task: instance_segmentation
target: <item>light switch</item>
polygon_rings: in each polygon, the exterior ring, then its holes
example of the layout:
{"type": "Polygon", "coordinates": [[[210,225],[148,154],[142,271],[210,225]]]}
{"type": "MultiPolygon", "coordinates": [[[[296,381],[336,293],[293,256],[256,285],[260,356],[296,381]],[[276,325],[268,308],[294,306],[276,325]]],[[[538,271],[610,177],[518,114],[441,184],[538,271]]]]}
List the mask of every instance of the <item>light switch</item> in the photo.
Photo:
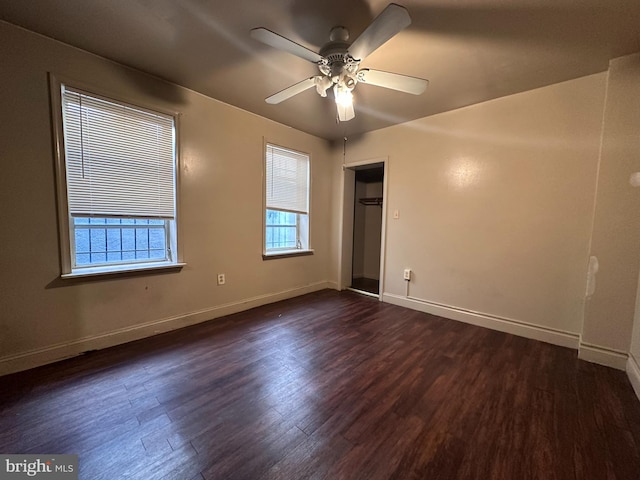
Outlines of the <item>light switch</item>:
{"type": "Polygon", "coordinates": [[[393,214],[393,218],[395,219],[399,219],[399,212],[398,210],[394,210],[393,214]]]}

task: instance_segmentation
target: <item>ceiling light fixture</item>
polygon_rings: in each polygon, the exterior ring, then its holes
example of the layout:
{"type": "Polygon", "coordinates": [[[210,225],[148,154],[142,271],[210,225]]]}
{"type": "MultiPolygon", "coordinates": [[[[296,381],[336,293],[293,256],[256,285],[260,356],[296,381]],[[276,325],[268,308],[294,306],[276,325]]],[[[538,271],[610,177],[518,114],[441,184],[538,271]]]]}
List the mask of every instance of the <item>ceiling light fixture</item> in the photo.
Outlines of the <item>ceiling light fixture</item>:
{"type": "Polygon", "coordinates": [[[355,117],[355,113],[353,105],[353,96],[351,91],[352,90],[345,86],[344,82],[340,81],[334,85],[333,89],[335,102],[337,107],[337,118],[339,122],[349,121],[355,117]]]}
{"type": "Polygon", "coordinates": [[[365,68],[360,70],[360,64],[366,57],[409,25],[411,21],[408,11],[401,6],[391,2],[355,40],[349,44],[349,32],[344,26],[335,26],[329,34],[329,42],[323,45],[317,53],[281,35],[262,27],[251,29],[251,37],[267,45],[285,51],[316,64],[320,74],[303,80],[264,99],[268,104],[278,104],[315,86],[319,95],[326,98],[328,89],[333,86],[334,98],[337,106],[338,120],[342,122],[350,120],[355,117],[352,92],[358,82],[416,95],[420,95],[427,87],[427,80],[400,74],[386,72],[365,68]]]}
{"type": "Polygon", "coordinates": [[[338,83],[334,85],[334,91],[335,101],[337,105],[345,107],[351,106],[353,103],[353,96],[350,89],[343,84],[338,83]]]}
{"type": "Polygon", "coordinates": [[[327,97],[327,91],[333,84],[332,80],[328,77],[324,76],[317,76],[313,78],[316,89],[318,94],[322,97],[327,97]]]}

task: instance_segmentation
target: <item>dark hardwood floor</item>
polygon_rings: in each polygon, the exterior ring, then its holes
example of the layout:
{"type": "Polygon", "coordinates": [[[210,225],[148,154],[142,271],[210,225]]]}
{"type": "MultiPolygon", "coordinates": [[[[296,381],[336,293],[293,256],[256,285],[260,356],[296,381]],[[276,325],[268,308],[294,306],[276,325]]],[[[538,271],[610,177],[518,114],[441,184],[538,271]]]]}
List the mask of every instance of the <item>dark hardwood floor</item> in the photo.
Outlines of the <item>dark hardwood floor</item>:
{"type": "Polygon", "coordinates": [[[640,405],[624,373],[577,360],[575,351],[435,317],[390,305],[350,292],[322,291],[144,340],[93,353],[45,367],[0,378],[0,453],[78,453],[81,479],[308,479],[640,479],[640,405]]]}

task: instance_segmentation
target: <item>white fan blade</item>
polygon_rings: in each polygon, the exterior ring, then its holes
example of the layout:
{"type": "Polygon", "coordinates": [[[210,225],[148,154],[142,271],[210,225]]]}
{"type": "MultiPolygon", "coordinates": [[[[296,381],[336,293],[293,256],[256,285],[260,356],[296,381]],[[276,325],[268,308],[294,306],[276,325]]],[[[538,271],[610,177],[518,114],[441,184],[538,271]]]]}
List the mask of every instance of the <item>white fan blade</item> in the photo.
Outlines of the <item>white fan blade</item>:
{"type": "Polygon", "coordinates": [[[366,29],[351,45],[348,50],[350,55],[356,60],[362,60],[406,27],[412,22],[407,9],[399,5],[391,3],[380,13],[366,29]]]}
{"type": "Polygon", "coordinates": [[[337,104],[337,108],[338,118],[341,122],[349,121],[355,117],[355,113],[354,109],[353,104],[345,105],[347,106],[337,104]]]}
{"type": "Polygon", "coordinates": [[[280,50],[282,50],[314,63],[318,63],[322,58],[319,54],[280,35],[264,28],[253,28],[250,33],[253,38],[265,44],[280,50]]]}
{"type": "Polygon", "coordinates": [[[294,96],[310,88],[315,86],[315,77],[310,77],[287,88],[271,96],[266,98],[265,101],[270,104],[277,104],[294,96]]]}
{"type": "Polygon", "coordinates": [[[425,91],[428,84],[427,80],[415,77],[375,70],[367,69],[362,69],[358,71],[357,77],[359,82],[378,86],[416,95],[420,95],[425,91]]]}

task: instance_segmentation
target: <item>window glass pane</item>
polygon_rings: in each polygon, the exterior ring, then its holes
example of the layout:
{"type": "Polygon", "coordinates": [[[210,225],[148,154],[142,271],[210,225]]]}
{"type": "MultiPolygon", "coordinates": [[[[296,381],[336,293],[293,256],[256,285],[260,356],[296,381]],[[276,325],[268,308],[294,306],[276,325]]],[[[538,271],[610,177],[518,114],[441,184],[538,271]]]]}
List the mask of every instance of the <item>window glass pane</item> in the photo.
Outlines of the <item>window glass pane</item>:
{"type": "Polygon", "coordinates": [[[165,260],[170,259],[167,248],[167,235],[168,221],[153,219],[103,218],[79,218],[73,218],[75,245],[75,266],[86,266],[101,265],[107,263],[122,263],[155,260],[165,260]]]}
{"type": "Polygon", "coordinates": [[[143,229],[136,229],[136,250],[148,250],[148,234],[149,230],[145,228],[143,229]]]}
{"type": "Polygon", "coordinates": [[[90,263],[93,264],[102,264],[106,262],[106,254],[103,250],[103,252],[91,253],[90,258],[90,263]]]}
{"type": "Polygon", "coordinates": [[[107,251],[111,252],[118,251],[122,250],[121,243],[121,228],[112,228],[107,231],[107,251]]]}
{"type": "Polygon", "coordinates": [[[164,229],[152,228],[154,229],[150,229],[149,244],[149,248],[156,249],[164,251],[165,249],[165,244],[166,238],[165,234],[164,229]]]}
{"type": "Polygon", "coordinates": [[[297,222],[297,214],[272,210],[267,210],[266,241],[266,249],[294,249],[298,247],[297,236],[298,229],[297,222]]]}
{"type": "Polygon", "coordinates": [[[122,259],[125,260],[135,260],[135,251],[123,251],[122,254],[122,259]]]}
{"type": "Polygon", "coordinates": [[[90,229],[90,250],[92,253],[97,252],[106,252],[106,230],[101,228],[96,229],[90,229]]]}
{"type": "Polygon", "coordinates": [[[131,228],[122,228],[122,249],[125,251],[135,251],[135,230],[131,228]]]}
{"type": "Polygon", "coordinates": [[[116,251],[118,252],[107,252],[107,261],[114,262],[116,262],[122,260],[122,255],[121,251],[116,251]]]}
{"type": "Polygon", "coordinates": [[[165,258],[165,254],[164,250],[150,250],[150,259],[163,259],[165,258]]]}
{"type": "Polygon", "coordinates": [[[90,264],[90,256],[87,252],[87,254],[77,254],[76,257],[76,264],[79,265],[86,265],[90,264]]]}
{"type": "Polygon", "coordinates": [[[87,253],[90,251],[89,242],[89,229],[75,229],[75,248],[77,253],[87,253]]]}

